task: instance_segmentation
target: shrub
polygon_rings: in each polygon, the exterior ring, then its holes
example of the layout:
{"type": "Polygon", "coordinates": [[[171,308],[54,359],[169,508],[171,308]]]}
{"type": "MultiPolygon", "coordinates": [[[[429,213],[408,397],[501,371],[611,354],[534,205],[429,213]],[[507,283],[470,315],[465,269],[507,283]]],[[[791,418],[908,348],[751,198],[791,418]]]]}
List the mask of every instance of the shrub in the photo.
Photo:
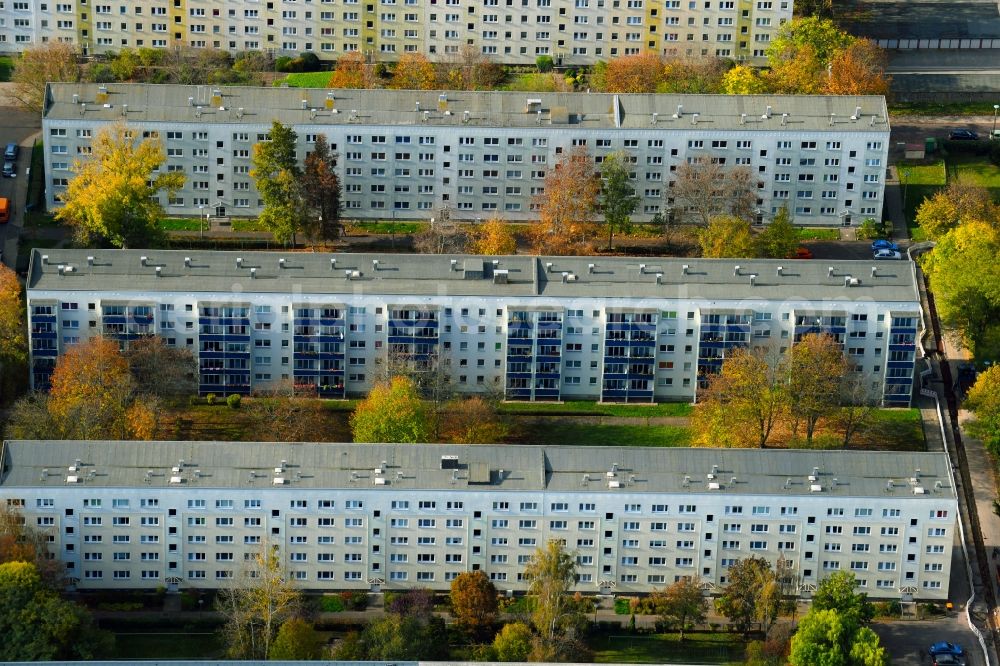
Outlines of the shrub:
{"type": "Polygon", "coordinates": [[[232,394],[227,397],[226,402],[229,408],[234,409],[238,409],[241,404],[241,396],[238,394],[232,394]]]}
{"type": "Polygon", "coordinates": [[[309,72],[317,71],[321,68],[321,63],[317,55],[311,52],[304,52],[297,59],[299,62],[301,67],[300,71],[309,72]]]}
{"type": "Polygon", "coordinates": [[[291,72],[290,66],[293,60],[290,56],[281,56],[275,59],[275,69],[280,72],[291,72]]]}
{"type": "Polygon", "coordinates": [[[212,405],[216,404],[216,396],[214,393],[210,393],[206,395],[206,402],[208,405],[212,405]]]}
{"type": "Polygon", "coordinates": [[[873,605],[875,617],[886,618],[898,618],[901,614],[901,603],[897,600],[887,601],[875,602],[873,605]]]}
{"type": "Polygon", "coordinates": [[[614,607],[616,615],[626,615],[631,613],[631,600],[626,597],[617,597],[614,602],[614,607]]]}
{"type": "Polygon", "coordinates": [[[857,236],[859,240],[873,240],[879,238],[884,238],[886,235],[886,229],[884,224],[876,221],[872,218],[866,218],[857,229],[857,236]]]}
{"type": "Polygon", "coordinates": [[[322,612],[341,612],[346,609],[344,601],[340,595],[323,595],[320,599],[319,607],[322,612]]]}
{"type": "MultiPolygon", "coordinates": [[[[346,610],[366,610],[368,603],[368,594],[363,591],[344,591],[340,593],[340,597],[346,610]]],[[[386,593],[385,605],[388,606],[390,601],[390,594],[386,593]]]]}
{"type": "Polygon", "coordinates": [[[552,57],[547,55],[541,55],[536,58],[536,66],[539,72],[544,73],[551,71],[555,65],[552,57]]]}

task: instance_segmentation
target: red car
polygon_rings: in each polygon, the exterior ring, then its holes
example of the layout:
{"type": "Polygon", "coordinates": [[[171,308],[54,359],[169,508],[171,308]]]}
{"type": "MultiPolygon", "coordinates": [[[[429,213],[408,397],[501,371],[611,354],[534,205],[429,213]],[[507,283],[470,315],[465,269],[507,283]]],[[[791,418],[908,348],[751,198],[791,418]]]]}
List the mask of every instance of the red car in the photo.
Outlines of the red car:
{"type": "Polygon", "coordinates": [[[805,247],[798,247],[791,258],[800,259],[813,259],[813,254],[809,249],[805,247]]]}

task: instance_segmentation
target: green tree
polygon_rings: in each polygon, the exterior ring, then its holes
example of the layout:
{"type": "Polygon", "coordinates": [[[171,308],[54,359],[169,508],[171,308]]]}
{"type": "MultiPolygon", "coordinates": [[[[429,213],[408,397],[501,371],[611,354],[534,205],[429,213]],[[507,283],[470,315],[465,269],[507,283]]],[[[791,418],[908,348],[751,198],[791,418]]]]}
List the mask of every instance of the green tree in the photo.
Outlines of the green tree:
{"type": "Polygon", "coordinates": [[[857,580],[855,574],[845,571],[837,571],[821,581],[813,595],[812,609],[823,610],[835,610],[844,618],[859,625],[869,622],[874,616],[874,608],[865,593],[857,592],[857,580]]]}
{"type": "Polygon", "coordinates": [[[384,616],[369,623],[360,635],[347,639],[334,650],[333,657],[338,660],[371,660],[378,661],[419,660],[438,661],[447,659],[449,652],[446,627],[443,619],[429,611],[425,603],[412,604],[396,604],[384,616]]]}
{"type": "Polygon", "coordinates": [[[982,440],[988,449],[996,455],[1000,452],[1000,365],[994,365],[979,374],[975,383],[968,393],[966,399],[966,407],[971,410],[976,419],[967,425],[970,433],[982,440]]]}
{"type": "Polygon", "coordinates": [[[776,620],[780,603],[780,590],[773,571],[767,560],[759,557],[752,557],[736,561],[730,568],[728,574],[728,584],[722,595],[716,599],[716,608],[719,613],[728,618],[738,631],[747,639],[753,626],[756,622],[765,633],[776,620]]]}
{"type": "Polygon", "coordinates": [[[62,660],[91,660],[106,656],[113,644],[113,637],[97,628],[88,612],[83,608],[60,598],[57,593],[45,585],[34,564],[26,562],[7,562],[0,565],[0,633],[4,638],[0,643],[0,660],[6,662],[62,660]]]}
{"type": "Polygon", "coordinates": [[[766,258],[786,258],[794,256],[799,243],[798,230],[794,227],[787,207],[782,206],[772,220],[758,236],[758,241],[760,248],[760,253],[766,258]]]}
{"type": "Polygon", "coordinates": [[[631,156],[626,151],[619,151],[606,156],[601,166],[602,183],[599,198],[599,207],[603,214],[608,231],[608,250],[613,249],[613,237],[615,230],[625,233],[631,228],[630,217],[635,210],[639,200],[630,181],[631,156]]]}
{"type": "Polygon", "coordinates": [[[310,214],[306,228],[311,239],[321,239],[327,241],[336,240],[340,234],[341,188],[336,171],[336,155],[331,151],[325,134],[318,134],[313,149],[305,158],[305,165],[302,177],[302,187],[310,214]]]}
{"type": "Polygon", "coordinates": [[[243,570],[229,580],[229,585],[221,589],[216,599],[216,608],[224,615],[226,622],[220,630],[229,656],[234,659],[264,659],[269,655],[280,626],[295,615],[301,600],[301,595],[290,580],[277,547],[265,542],[244,563],[243,570]]]}
{"type": "Polygon", "coordinates": [[[964,344],[979,359],[1000,357],[1000,265],[994,258],[1000,256],[1000,229],[984,222],[966,222],[946,233],[938,241],[934,250],[925,256],[922,263],[934,294],[938,315],[943,325],[959,334],[964,344]]]}
{"type": "Polygon", "coordinates": [[[523,662],[527,660],[532,648],[533,633],[530,627],[522,622],[514,622],[505,625],[496,635],[493,642],[493,647],[496,654],[497,661],[506,662],[523,662]]]}
{"type": "Polygon", "coordinates": [[[710,218],[708,226],[698,231],[698,238],[703,256],[709,258],[751,258],[757,256],[757,245],[749,221],[730,215],[718,215],[710,218]]]}
{"type": "Polygon", "coordinates": [[[285,621],[280,627],[274,640],[269,649],[268,658],[272,660],[287,660],[291,661],[320,659],[325,641],[312,624],[300,618],[292,618],[285,621]]]}
{"type": "Polygon", "coordinates": [[[792,666],[888,666],[889,660],[886,651],[880,644],[878,636],[868,627],[861,627],[852,619],[832,609],[818,609],[814,607],[802,619],[792,640],[788,663],[792,666]]]}
{"type": "Polygon", "coordinates": [[[840,403],[842,383],[849,370],[849,364],[841,346],[832,336],[824,334],[807,334],[792,345],[788,367],[789,379],[790,410],[796,424],[802,422],[806,429],[806,441],[811,444],[818,420],[835,412],[840,403]]]}
{"type": "Polygon", "coordinates": [[[380,383],[373,387],[368,396],[358,404],[350,420],[354,442],[387,443],[414,443],[425,442],[430,439],[430,421],[425,407],[418,395],[416,387],[410,379],[403,377],[394,377],[388,382],[380,383]]]}
{"type": "Polygon", "coordinates": [[[127,362],[137,389],[149,395],[165,398],[191,395],[197,392],[198,363],[190,349],[168,345],[165,339],[157,335],[149,335],[130,342],[124,353],[124,357],[127,362]]]}
{"type": "Polygon", "coordinates": [[[812,16],[808,17],[796,18],[780,27],[766,52],[769,61],[776,54],[786,53],[790,49],[794,51],[808,46],[824,69],[830,63],[837,53],[845,49],[853,43],[854,37],[839,29],[832,20],[812,16]]]}
{"type": "Polygon", "coordinates": [[[273,121],[268,140],[255,144],[252,151],[250,175],[254,180],[264,206],[259,218],[260,222],[271,230],[276,240],[281,243],[295,242],[296,234],[307,226],[310,219],[303,189],[302,174],[296,155],[297,132],[277,121],[273,121]]]}
{"type": "Polygon", "coordinates": [[[162,141],[152,138],[137,140],[137,132],[124,123],[115,123],[98,130],[92,141],[92,154],[87,160],[75,162],[72,168],[74,176],[60,197],[64,206],[55,212],[56,219],[72,226],[79,242],[87,246],[107,242],[117,247],[140,247],[155,243],[163,236],[158,225],[165,212],[158,198],[163,192],[170,196],[185,183],[185,175],[180,171],[155,173],[166,161],[162,141]]]}
{"type": "Polygon", "coordinates": [[[524,576],[529,582],[529,593],[533,600],[532,622],[540,635],[549,642],[556,640],[571,623],[572,608],[568,592],[575,583],[576,563],[573,555],[565,550],[562,541],[550,538],[545,545],[536,549],[524,572],[524,576]]]}
{"type": "Polygon", "coordinates": [[[463,572],[452,581],[450,591],[452,613],[460,627],[474,636],[482,636],[485,630],[491,629],[496,621],[498,609],[497,590],[483,570],[463,572]]]}
{"type": "Polygon", "coordinates": [[[697,577],[682,577],[681,579],[660,591],[653,591],[652,600],[657,613],[665,624],[672,627],[676,627],[679,632],[681,641],[683,641],[686,628],[704,621],[707,610],[707,601],[701,588],[700,581],[697,577]]]}

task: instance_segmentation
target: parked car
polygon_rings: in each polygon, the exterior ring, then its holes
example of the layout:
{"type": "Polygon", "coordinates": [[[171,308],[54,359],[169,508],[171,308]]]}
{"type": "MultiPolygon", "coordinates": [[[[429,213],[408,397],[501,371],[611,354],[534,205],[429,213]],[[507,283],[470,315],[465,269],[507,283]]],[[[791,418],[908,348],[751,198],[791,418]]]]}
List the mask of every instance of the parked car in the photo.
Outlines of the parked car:
{"type": "Polygon", "coordinates": [[[932,666],[966,666],[966,662],[964,657],[955,655],[948,653],[941,653],[943,654],[932,655],[931,660],[932,666]]]}
{"type": "Polygon", "coordinates": [[[899,251],[899,247],[894,243],[888,240],[881,239],[871,242],[871,249],[873,252],[884,249],[895,251],[899,251]]]}
{"type": "Polygon", "coordinates": [[[19,147],[16,143],[8,143],[5,148],[4,153],[4,161],[16,161],[17,157],[18,157],[19,147]]]}
{"type": "Polygon", "coordinates": [[[12,178],[16,177],[16,164],[10,161],[6,161],[3,165],[2,170],[2,176],[6,178],[12,178]]]}
{"type": "Polygon", "coordinates": [[[800,259],[813,259],[813,254],[808,248],[804,247],[798,247],[791,258],[800,259]]]}
{"type": "Polygon", "coordinates": [[[898,251],[886,249],[881,249],[874,252],[873,257],[874,259],[879,260],[885,259],[890,260],[897,260],[901,259],[901,253],[898,251]]]}
{"type": "Polygon", "coordinates": [[[951,131],[948,136],[949,140],[979,140],[979,135],[975,131],[964,129],[957,129],[951,131]]]}
{"type": "Polygon", "coordinates": [[[940,641],[932,644],[928,649],[928,653],[932,656],[943,654],[951,654],[957,656],[965,656],[965,651],[961,646],[957,644],[945,641],[940,641]]]}

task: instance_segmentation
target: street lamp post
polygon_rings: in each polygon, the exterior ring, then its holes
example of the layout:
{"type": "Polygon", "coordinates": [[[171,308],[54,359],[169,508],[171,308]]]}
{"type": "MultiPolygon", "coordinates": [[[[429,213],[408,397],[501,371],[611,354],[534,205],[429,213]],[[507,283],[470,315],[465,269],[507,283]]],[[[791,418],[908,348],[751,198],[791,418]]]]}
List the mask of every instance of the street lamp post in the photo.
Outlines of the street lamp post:
{"type": "Polygon", "coordinates": [[[994,111],[994,115],[993,126],[990,139],[994,139],[996,135],[996,127],[998,111],[1000,111],[1000,104],[993,104],[994,111]]]}
{"type": "Polygon", "coordinates": [[[203,204],[199,204],[198,209],[199,207],[199,225],[200,237],[203,238],[203,212],[205,207],[203,204]]]}

